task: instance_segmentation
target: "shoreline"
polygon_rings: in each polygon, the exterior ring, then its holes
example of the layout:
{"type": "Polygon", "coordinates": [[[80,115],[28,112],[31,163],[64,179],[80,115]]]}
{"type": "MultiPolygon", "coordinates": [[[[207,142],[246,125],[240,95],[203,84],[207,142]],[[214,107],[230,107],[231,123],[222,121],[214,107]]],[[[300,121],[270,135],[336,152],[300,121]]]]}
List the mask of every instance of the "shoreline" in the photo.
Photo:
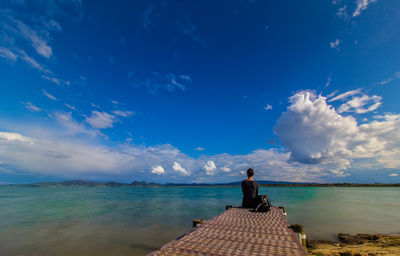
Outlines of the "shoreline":
{"type": "Polygon", "coordinates": [[[307,240],[307,246],[308,254],[314,256],[367,256],[378,255],[393,256],[400,255],[400,233],[388,234],[359,234],[355,235],[339,233],[338,236],[338,241],[324,240],[307,240]]]}

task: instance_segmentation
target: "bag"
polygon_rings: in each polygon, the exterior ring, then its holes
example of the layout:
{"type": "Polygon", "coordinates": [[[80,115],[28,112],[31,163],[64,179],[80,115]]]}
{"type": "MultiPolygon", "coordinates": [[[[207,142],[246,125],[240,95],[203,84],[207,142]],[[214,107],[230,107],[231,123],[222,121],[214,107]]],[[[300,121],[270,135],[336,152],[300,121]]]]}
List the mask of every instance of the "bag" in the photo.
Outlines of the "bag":
{"type": "Polygon", "coordinates": [[[269,197],[266,195],[260,195],[255,198],[257,205],[254,209],[254,212],[266,212],[270,210],[271,204],[269,197]]]}

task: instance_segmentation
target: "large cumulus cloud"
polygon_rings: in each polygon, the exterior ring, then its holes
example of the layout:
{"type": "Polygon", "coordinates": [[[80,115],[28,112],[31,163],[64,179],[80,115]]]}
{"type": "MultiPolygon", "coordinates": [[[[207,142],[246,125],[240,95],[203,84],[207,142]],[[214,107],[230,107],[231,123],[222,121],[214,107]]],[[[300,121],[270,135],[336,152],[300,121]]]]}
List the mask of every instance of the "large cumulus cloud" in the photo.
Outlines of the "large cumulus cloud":
{"type": "Polygon", "coordinates": [[[292,96],[289,100],[290,104],[287,109],[278,120],[274,128],[274,131],[282,145],[290,152],[292,161],[307,164],[329,164],[335,168],[330,171],[340,174],[339,170],[344,170],[351,166],[354,161],[361,159],[368,161],[368,166],[376,168],[400,168],[400,163],[396,156],[399,156],[400,136],[400,119],[398,115],[394,115],[388,114],[384,116],[378,116],[368,123],[358,124],[356,118],[350,115],[346,116],[341,115],[333,106],[327,103],[327,98],[310,91],[301,91],[292,96]]]}

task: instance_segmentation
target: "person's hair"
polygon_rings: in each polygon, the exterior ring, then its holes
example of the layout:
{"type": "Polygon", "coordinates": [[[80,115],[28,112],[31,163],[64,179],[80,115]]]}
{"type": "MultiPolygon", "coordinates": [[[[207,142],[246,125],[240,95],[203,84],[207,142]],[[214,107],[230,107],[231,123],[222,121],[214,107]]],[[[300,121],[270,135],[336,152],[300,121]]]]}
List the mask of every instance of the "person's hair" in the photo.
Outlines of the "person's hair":
{"type": "Polygon", "coordinates": [[[250,167],[247,171],[247,175],[249,178],[253,176],[254,176],[254,170],[251,168],[250,167]]]}

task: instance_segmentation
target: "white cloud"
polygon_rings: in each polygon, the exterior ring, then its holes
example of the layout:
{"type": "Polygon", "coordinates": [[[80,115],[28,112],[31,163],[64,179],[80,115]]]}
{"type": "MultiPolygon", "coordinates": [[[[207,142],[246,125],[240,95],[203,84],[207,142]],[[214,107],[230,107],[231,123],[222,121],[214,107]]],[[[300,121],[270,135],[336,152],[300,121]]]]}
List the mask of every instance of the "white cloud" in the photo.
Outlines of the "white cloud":
{"type": "Polygon", "coordinates": [[[332,48],[338,50],[339,50],[340,41],[341,40],[337,39],[333,42],[330,42],[330,48],[332,48]]]}
{"type": "Polygon", "coordinates": [[[230,168],[226,167],[222,167],[220,168],[222,172],[229,172],[232,170],[230,168]]]}
{"type": "Polygon", "coordinates": [[[339,95],[333,98],[328,100],[328,102],[334,102],[332,101],[342,100],[350,96],[357,94],[361,94],[361,88],[353,90],[352,90],[339,95]]]}
{"type": "Polygon", "coordinates": [[[350,112],[354,112],[360,114],[362,114],[376,110],[382,103],[382,97],[376,95],[370,96],[366,95],[362,93],[361,89],[355,89],[357,90],[352,90],[339,95],[327,101],[332,102],[340,100],[344,100],[350,97],[352,98],[340,105],[338,109],[338,113],[350,112]],[[354,96],[358,94],[361,96],[354,96]]]}
{"type": "Polygon", "coordinates": [[[17,56],[9,49],[2,47],[0,47],[0,58],[6,59],[7,61],[11,61],[11,62],[15,63],[17,59],[17,56]]]}
{"type": "MultiPolygon", "coordinates": [[[[12,142],[14,141],[19,142],[26,142],[30,144],[34,144],[35,140],[31,138],[27,137],[17,133],[1,132],[0,133],[0,140],[4,140],[12,142]]],[[[3,163],[3,161],[0,161],[0,163],[3,163]]]]}
{"type": "Polygon", "coordinates": [[[190,82],[192,81],[191,77],[187,75],[179,75],[180,78],[185,81],[190,82]]]}
{"type": "Polygon", "coordinates": [[[32,48],[38,56],[46,61],[53,56],[53,50],[50,44],[53,33],[62,30],[60,23],[55,20],[61,18],[72,19],[76,14],[80,16],[80,11],[82,3],[78,0],[62,1],[57,2],[45,0],[35,3],[36,8],[30,8],[32,5],[24,4],[17,4],[15,0],[6,2],[4,8],[0,10],[0,41],[2,45],[0,49],[0,58],[6,59],[13,63],[19,60],[24,62],[33,68],[39,71],[48,78],[55,78],[50,80],[55,81],[54,79],[60,80],[64,84],[71,83],[55,77],[53,73],[37,60],[36,57],[28,56],[27,52],[32,52],[32,48]],[[68,13],[64,10],[68,9],[68,13]]]}
{"type": "Polygon", "coordinates": [[[126,117],[130,117],[135,115],[135,112],[134,111],[120,110],[116,110],[112,111],[113,114],[117,116],[126,117]]]}
{"type": "Polygon", "coordinates": [[[178,20],[176,23],[177,27],[187,36],[193,40],[195,42],[199,44],[204,48],[207,48],[207,44],[205,42],[197,33],[197,28],[196,24],[193,23],[188,20],[186,22],[182,22],[178,20]]]}
{"type": "Polygon", "coordinates": [[[368,166],[373,166],[378,169],[387,168],[400,168],[400,160],[395,155],[400,154],[400,119],[395,115],[387,115],[387,118],[381,121],[374,120],[369,123],[358,125],[356,119],[351,116],[342,116],[331,106],[326,103],[326,98],[322,96],[317,96],[313,93],[308,91],[303,91],[298,93],[290,98],[290,105],[287,110],[279,119],[274,129],[282,145],[286,147],[290,152],[291,159],[294,161],[307,164],[318,164],[321,168],[324,164],[325,167],[336,171],[331,172],[343,176],[347,174],[340,172],[352,166],[357,166],[356,160],[368,162],[368,166]]]}
{"type": "Polygon", "coordinates": [[[382,97],[375,95],[371,96],[363,95],[360,97],[354,97],[350,100],[349,100],[340,106],[338,110],[338,113],[350,112],[354,112],[360,114],[362,114],[376,110],[382,103],[382,97]],[[372,104],[366,108],[363,107],[369,104],[372,104]]]}
{"type": "Polygon", "coordinates": [[[77,111],[76,107],[66,103],[64,105],[68,108],[72,110],[77,111]]]}
{"type": "MultiPolygon", "coordinates": [[[[243,178],[239,173],[251,167],[256,170],[256,180],[313,181],[318,182],[331,181],[332,177],[339,179],[353,177],[352,170],[386,170],[400,169],[400,114],[390,113],[374,116],[360,125],[349,111],[347,116],[343,116],[327,103],[327,99],[307,90],[298,93],[290,98],[290,105],[278,120],[274,130],[280,142],[288,150],[278,149],[259,149],[246,154],[238,155],[222,154],[192,157],[169,145],[147,146],[141,145],[110,143],[106,146],[102,141],[102,134],[93,126],[85,125],[86,119],[79,121],[73,118],[72,113],[64,112],[54,112],[44,118],[45,122],[38,127],[30,123],[11,125],[0,118],[0,127],[10,133],[0,135],[0,160],[10,171],[18,173],[23,171],[60,177],[78,178],[93,177],[97,178],[106,177],[110,178],[151,180],[155,177],[151,171],[155,165],[172,167],[169,172],[159,178],[166,182],[189,182],[199,180],[206,182],[223,182],[236,181],[243,178]],[[7,140],[17,134],[26,141],[19,139],[7,140]]],[[[115,115],[115,120],[110,123],[100,121],[102,127],[112,125],[117,120],[115,115]]],[[[349,96],[341,96],[341,100],[348,102],[350,96],[360,96],[353,94],[349,96]]],[[[97,117],[92,111],[91,117],[97,117]]]]}
{"type": "Polygon", "coordinates": [[[355,17],[359,16],[360,15],[362,11],[366,10],[369,4],[376,2],[378,0],[357,0],[357,6],[352,16],[355,17]]]}
{"type": "Polygon", "coordinates": [[[391,82],[394,80],[399,79],[400,77],[400,72],[396,72],[393,76],[389,78],[378,83],[376,83],[382,86],[391,82]]]}
{"type": "Polygon", "coordinates": [[[48,41],[38,34],[38,31],[34,30],[29,27],[24,23],[21,21],[16,21],[18,30],[19,28],[18,34],[24,38],[32,43],[32,47],[36,50],[37,53],[46,58],[50,58],[52,55],[52,48],[48,45],[48,41]]]}
{"type": "Polygon", "coordinates": [[[160,175],[165,174],[165,171],[163,167],[158,165],[159,166],[154,166],[151,171],[154,175],[155,174],[160,175]]]}
{"type": "Polygon", "coordinates": [[[332,80],[331,75],[331,73],[328,77],[327,81],[325,85],[325,88],[328,88],[332,80]]]}
{"type": "Polygon", "coordinates": [[[91,106],[94,108],[100,108],[100,106],[94,103],[90,103],[90,107],[91,106]]]}
{"type": "Polygon", "coordinates": [[[388,175],[391,177],[397,177],[399,175],[397,173],[393,173],[388,175]]]}
{"type": "Polygon", "coordinates": [[[291,104],[278,120],[274,130],[282,144],[288,148],[291,152],[291,157],[298,162],[307,163],[316,163],[320,162],[324,159],[328,158],[346,151],[346,143],[347,138],[357,131],[357,127],[355,119],[351,116],[347,117],[343,117],[336,113],[332,106],[326,105],[326,98],[321,96],[316,96],[313,92],[307,91],[302,91],[291,97],[290,102],[291,104]]]}
{"type": "Polygon", "coordinates": [[[57,98],[51,94],[49,93],[44,89],[42,89],[42,94],[51,100],[56,101],[57,101],[57,98]]]}
{"type": "Polygon", "coordinates": [[[272,106],[269,104],[268,104],[263,108],[268,111],[268,110],[272,110],[272,106]]]}
{"type": "Polygon", "coordinates": [[[192,82],[190,76],[184,75],[179,75],[171,73],[162,74],[157,72],[153,72],[151,76],[147,77],[143,82],[136,77],[131,77],[132,82],[130,83],[134,86],[140,88],[145,88],[152,93],[156,93],[161,87],[171,92],[179,90],[185,91],[188,83],[192,82]]]}
{"type": "Polygon", "coordinates": [[[347,5],[345,5],[341,7],[340,6],[336,14],[339,18],[341,18],[345,20],[348,20],[349,19],[349,15],[347,11],[347,5]]]}
{"type": "Polygon", "coordinates": [[[19,57],[25,62],[33,68],[37,70],[46,74],[48,74],[52,75],[52,72],[44,67],[43,65],[39,64],[36,60],[29,56],[23,51],[22,50],[19,54],[21,55],[19,57]]]}
{"type": "Polygon", "coordinates": [[[345,177],[350,176],[350,174],[343,172],[345,171],[337,170],[329,170],[329,171],[339,177],[345,177]]]}
{"type": "Polygon", "coordinates": [[[196,147],[195,150],[198,151],[203,151],[206,149],[202,147],[196,147]]]}
{"type": "Polygon", "coordinates": [[[22,102],[22,104],[24,104],[27,109],[33,112],[40,112],[41,110],[40,108],[34,105],[30,102],[22,102]]]}
{"type": "Polygon", "coordinates": [[[68,86],[70,85],[70,81],[66,81],[55,77],[56,76],[52,76],[42,75],[41,77],[44,79],[49,81],[55,84],[60,85],[64,85],[68,86]]]}
{"type": "Polygon", "coordinates": [[[177,162],[174,162],[173,167],[172,165],[173,170],[178,172],[182,174],[180,175],[188,176],[189,174],[190,173],[177,162]]]}
{"type": "Polygon", "coordinates": [[[92,111],[90,117],[86,117],[86,122],[90,124],[93,128],[101,129],[108,128],[112,128],[114,123],[117,121],[114,115],[108,114],[110,113],[96,111],[92,111]]]}
{"type": "Polygon", "coordinates": [[[217,169],[214,161],[207,161],[206,166],[205,164],[203,168],[206,172],[205,171],[206,175],[213,176],[215,174],[215,170],[217,169]]]}
{"type": "Polygon", "coordinates": [[[60,80],[58,78],[44,75],[40,76],[44,79],[56,84],[59,85],[61,84],[60,80]]]}

